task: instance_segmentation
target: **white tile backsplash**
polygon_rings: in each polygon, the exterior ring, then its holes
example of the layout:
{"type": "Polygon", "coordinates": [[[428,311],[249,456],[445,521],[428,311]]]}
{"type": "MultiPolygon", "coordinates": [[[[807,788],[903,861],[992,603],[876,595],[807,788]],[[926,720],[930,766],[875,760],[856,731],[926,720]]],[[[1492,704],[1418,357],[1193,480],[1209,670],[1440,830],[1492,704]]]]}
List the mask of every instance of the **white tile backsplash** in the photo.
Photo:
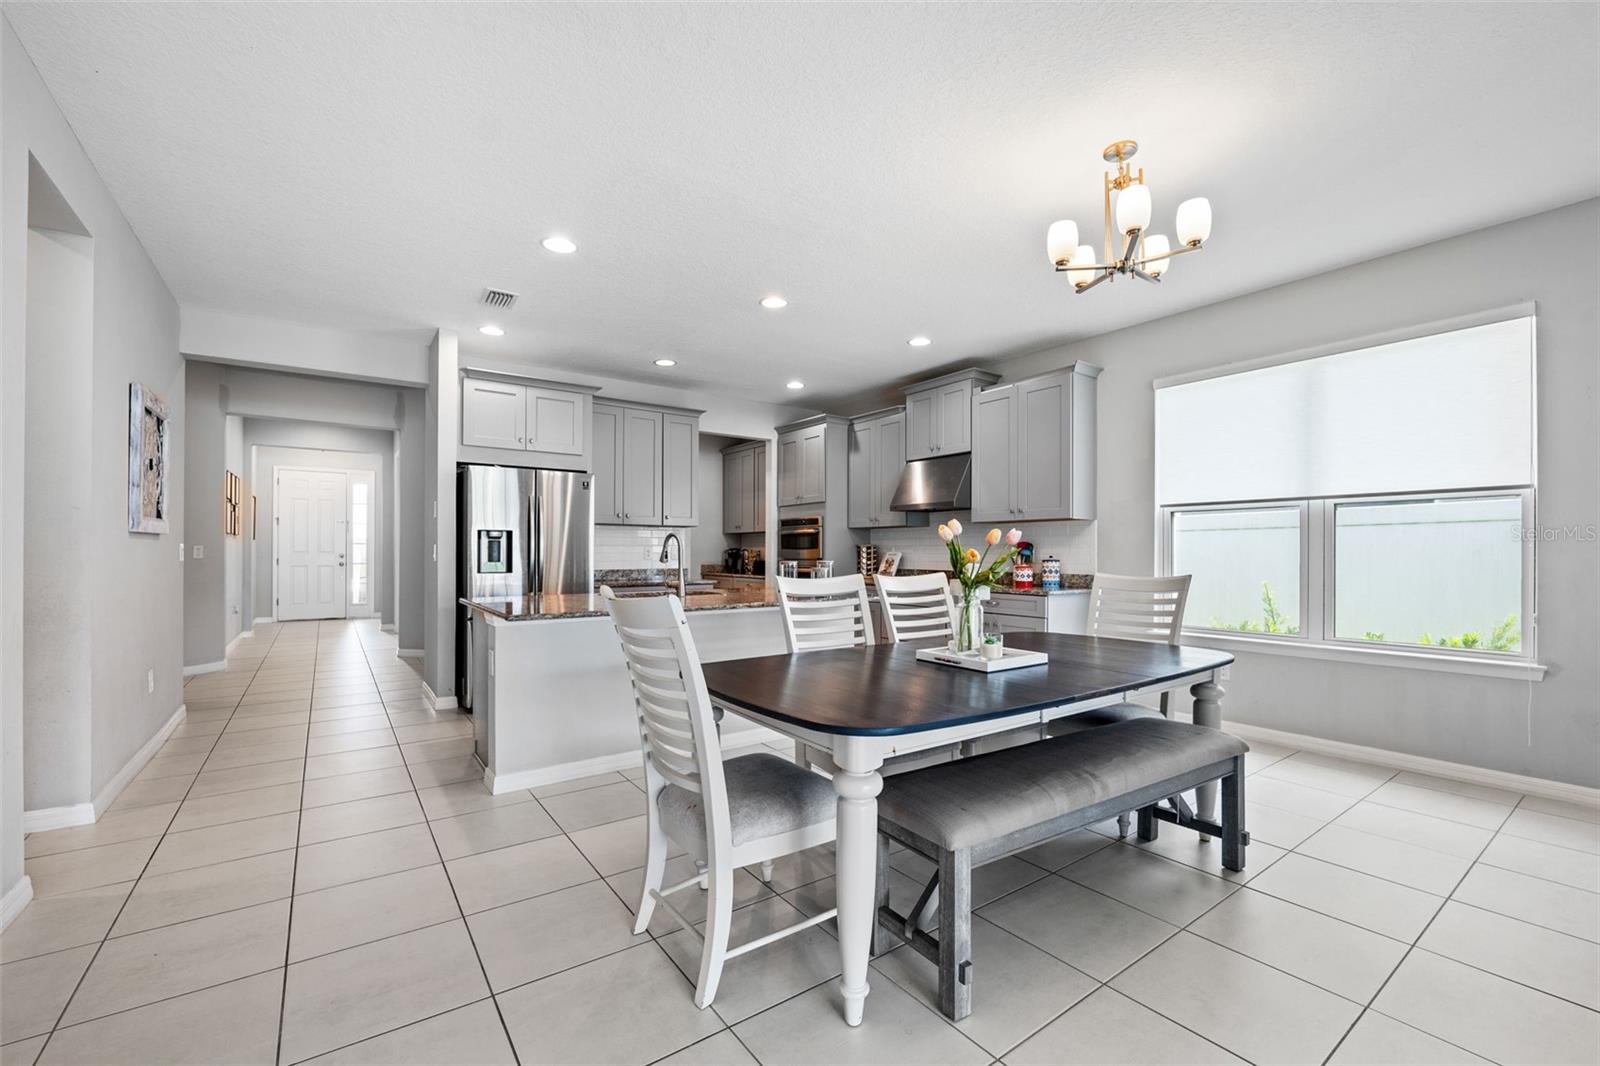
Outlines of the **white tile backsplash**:
{"type": "MultiPolygon", "coordinates": [[[[594,532],[593,569],[624,569],[661,568],[659,560],[664,540],[668,533],[677,533],[684,549],[684,558],[692,570],[696,570],[692,563],[694,557],[690,529],[601,525],[596,525],[594,532]]],[[[675,553],[669,566],[675,566],[677,561],[675,553]]]]}
{"type": "MultiPolygon", "coordinates": [[[[992,527],[988,524],[972,524],[968,512],[931,513],[928,527],[881,529],[873,531],[870,539],[882,550],[898,550],[902,552],[901,566],[914,569],[947,569],[949,565],[947,550],[937,533],[937,526],[955,517],[964,527],[963,540],[970,544],[981,544],[982,534],[992,527]]],[[[1097,556],[1096,523],[1091,520],[1020,523],[1024,539],[1034,543],[1036,562],[1052,554],[1060,558],[1064,573],[1095,573],[1097,556]]]]}

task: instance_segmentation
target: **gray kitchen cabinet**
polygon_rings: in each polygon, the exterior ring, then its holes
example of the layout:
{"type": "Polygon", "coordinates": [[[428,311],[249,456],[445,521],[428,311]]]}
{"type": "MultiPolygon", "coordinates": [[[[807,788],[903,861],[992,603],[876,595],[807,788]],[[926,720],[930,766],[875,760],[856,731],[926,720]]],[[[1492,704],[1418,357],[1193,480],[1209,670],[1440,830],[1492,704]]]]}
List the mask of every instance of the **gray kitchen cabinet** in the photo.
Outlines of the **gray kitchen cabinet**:
{"type": "Polygon", "coordinates": [[[765,501],[767,444],[740,444],[723,452],[724,475],[723,498],[724,532],[728,534],[745,534],[765,532],[765,501]]]}
{"type": "Polygon", "coordinates": [[[519,450],[526,450],[526,430],[527,406],[525,386],[502,381],[465,378],[462,384],[462,443],[469,446],[519,450]]]}
{"type": "Polygon", "coordinates": [[[995,374],[973,368],[956,372],[906,388],[906,459],[912,460],[972,451],[973,398],[975,390],[999,380],[995,374]]]}
{"type": "Polygon", "coordinates": [[[660,526],[662,522],[662,446],[663,416],[660,411],[629,407],[624,409],[622,436],[622,453],[620,481],[623,524],[660,526]]]}
{"type": "Polygon", "coordinates": [[[1063,370],[1009,384],[981,389],[973,398],[972,518],[977,523],[1095,518],[1095,456],[1097,367],[1078,362],[1063,370]]]}
{"type": "Polygon", "coordinates": [[[780,429],[778,441],[779,506],[825,503],[829,487],[828,478],[830,433],[841,442],[837,450],[842,455],[849,424],[842,419],[832,416],[818,416],[780,429]]]}
{"type": "Polygon", "coordinates": [[[592,492],[594,519],[597,524],[621,524],[623,520],[621,485],[623,447],[622,442],[622,429],[626,408],[596,401],[592,406],[593,433],[592,492]]]}
{"type": "Polygon", "coordinates": [[[595,523],[599,525],[688,526],[698,524],[698,472],[699,422],[697,413],[609,402],[596,402],[592,404],[594,496],[595,523]]]}
{"type": "Polygon", "coordinates": [[[462,442],[463,446],[542,453],[551,456],[585,456],[587,452],[586,431],[590,421],[590,390],[540,383],[519,383],[514,381],[468,375],[462,378],[462,442]]]}
{"type": "Polygon", "coordinates": [[[585,428],[587,421],[587,394],[539,386],[530,385],[525,388],[526,406],[527,450],[556,454],[581,455],[585,452],[585,428]]]}
{"type": "Polygon", "coordinates": [[[1019,632],[1041,632],[1083,634],[1087,633],[1087,611],[1089,596],[1088,590],[1063,590],[1043,595],[994,592],[984,611],[986,623],[992,622],[1002,633],[1019,632]]]}
{"type": "Polygon", "coordinates": [[[904,409],[896,408],[886,412],[878,412],[853,419],[850,428],[848,506],[848,523],[853,528],[880,528],[927,524],[927,514],[895,511],[890,506],[905,466],[906,416],[904,409]]]}
{"type": "Polygon", "coordinates": [[[699,460],[699,418],[668,412],[663,418],[662,477],[663,524],[674,526],[692,526],[698,524],[699,460]]]}

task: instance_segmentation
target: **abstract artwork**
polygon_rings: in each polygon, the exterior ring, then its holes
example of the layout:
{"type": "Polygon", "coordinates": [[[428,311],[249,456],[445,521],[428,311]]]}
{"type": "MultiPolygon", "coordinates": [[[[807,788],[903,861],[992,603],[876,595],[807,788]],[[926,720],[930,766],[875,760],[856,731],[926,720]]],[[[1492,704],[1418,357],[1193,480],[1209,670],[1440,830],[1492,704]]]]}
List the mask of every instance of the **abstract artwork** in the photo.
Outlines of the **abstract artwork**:
{"type": "Polygon", "coordinates": [[[166,401],[152,390],[140,383],[131,383],[130,388],[129,456],[128,496],[130,532],[160,534],[168,532],[169,474],[170,469],[168,411],[166,401]]]}

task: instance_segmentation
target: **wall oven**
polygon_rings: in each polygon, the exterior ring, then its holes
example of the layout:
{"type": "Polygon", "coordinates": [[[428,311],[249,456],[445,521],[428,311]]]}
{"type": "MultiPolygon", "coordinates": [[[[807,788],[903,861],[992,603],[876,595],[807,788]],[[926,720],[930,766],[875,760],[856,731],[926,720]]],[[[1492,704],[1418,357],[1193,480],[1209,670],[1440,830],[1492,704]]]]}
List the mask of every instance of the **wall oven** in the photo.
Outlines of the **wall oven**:
{"type": "Polygon", "coordinates": [[[779,560],[798,562],[800,571],[809,572],[813,563],[822,558],[822,517],[818,515],[781,518],[779,536],[779,560]]]}

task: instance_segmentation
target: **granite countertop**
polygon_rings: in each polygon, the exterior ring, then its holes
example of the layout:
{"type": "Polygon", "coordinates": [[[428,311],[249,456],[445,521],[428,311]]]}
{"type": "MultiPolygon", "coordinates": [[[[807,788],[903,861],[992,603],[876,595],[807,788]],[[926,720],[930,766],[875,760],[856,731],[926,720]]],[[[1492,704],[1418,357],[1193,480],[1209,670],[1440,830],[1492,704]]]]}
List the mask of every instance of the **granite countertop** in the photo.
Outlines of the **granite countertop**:
{"type": "MultiPolygon", "coordinates": [[[[552,594],[478,600],[460,599],[463,605],[512,622],[574,618],[601,617],[608,614],[604,600],[597,594],[556,595],[552,594]]],[[[761,588],[690,592],[683,604],[686,612],[709,610],[776,607],[778,603],[775,591],[761,588]]]]}
{"type": "Polygon", "coordinates": [[[703,564],[701,568],[701,578],[708,579],[727,578],[754,581],[766,581],[766,574],[750,574],[727,571],[721,568],[703,564]]]}

